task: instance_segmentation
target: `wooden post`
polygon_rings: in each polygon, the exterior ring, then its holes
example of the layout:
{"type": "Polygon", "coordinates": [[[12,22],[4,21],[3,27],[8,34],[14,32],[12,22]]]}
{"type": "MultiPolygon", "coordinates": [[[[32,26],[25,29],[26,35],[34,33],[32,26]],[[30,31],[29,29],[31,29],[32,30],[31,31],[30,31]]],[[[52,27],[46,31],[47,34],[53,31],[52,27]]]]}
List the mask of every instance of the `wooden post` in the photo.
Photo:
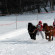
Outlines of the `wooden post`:
{"type": "Polygon", "coordinates": [[[17,28],[17,13],[16,15],[16,30],[17,28]]]}

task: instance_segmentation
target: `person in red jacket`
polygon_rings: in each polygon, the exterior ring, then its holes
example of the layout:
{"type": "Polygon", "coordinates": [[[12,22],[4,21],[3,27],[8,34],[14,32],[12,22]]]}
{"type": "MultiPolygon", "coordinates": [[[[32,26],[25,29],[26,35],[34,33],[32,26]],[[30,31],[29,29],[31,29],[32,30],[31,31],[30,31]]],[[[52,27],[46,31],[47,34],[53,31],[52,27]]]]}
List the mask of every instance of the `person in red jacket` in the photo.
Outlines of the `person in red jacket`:
{"type": "Polygon", "coordinates": [[[37,25],[38,34],[39,33],[40,33],[43,39],[44,37],[42,32],[43,28],[42,21],[39,21],[37,25]]]}
{"type": "Polygon", "coordinates": [[[55,28],[55,20],[54,18],[53,25],[54,30],[55,28]]]}
{"type": "MultiPolygon", "coordinates": [[[[54,18],[53,25],[53,29],[55,29],[55,20],[54,18]]],[[[53,36],[55,37],[55,32],[53,36]]]]}

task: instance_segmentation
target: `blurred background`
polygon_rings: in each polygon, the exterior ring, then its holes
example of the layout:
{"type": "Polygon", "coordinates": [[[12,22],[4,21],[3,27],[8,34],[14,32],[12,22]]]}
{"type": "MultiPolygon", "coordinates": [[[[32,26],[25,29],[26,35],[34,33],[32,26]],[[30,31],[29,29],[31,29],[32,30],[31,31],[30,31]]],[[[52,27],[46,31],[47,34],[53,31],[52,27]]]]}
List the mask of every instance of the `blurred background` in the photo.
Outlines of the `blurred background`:
{"type": "Polygon", "coordinates": [[[25,12],[37,13],[44,12],[54,11],[55,9],[54,5],[55,7],[55,0],[0,0],[0,17],[2,15],[3,16],[9,14],[23,14],[25,12]]]}

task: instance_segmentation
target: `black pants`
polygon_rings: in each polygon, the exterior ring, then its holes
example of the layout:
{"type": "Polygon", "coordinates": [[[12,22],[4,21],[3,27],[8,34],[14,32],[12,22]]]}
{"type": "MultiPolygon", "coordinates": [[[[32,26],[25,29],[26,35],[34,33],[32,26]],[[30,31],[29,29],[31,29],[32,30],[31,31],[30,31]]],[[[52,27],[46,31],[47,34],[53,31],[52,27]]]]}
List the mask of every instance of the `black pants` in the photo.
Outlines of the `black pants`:
{"type": "Polygon", "coordinates": [[[36,33],[38,32],[33,32],[35,33],[29,33],[31,39],[36,40],[36,33]]]}

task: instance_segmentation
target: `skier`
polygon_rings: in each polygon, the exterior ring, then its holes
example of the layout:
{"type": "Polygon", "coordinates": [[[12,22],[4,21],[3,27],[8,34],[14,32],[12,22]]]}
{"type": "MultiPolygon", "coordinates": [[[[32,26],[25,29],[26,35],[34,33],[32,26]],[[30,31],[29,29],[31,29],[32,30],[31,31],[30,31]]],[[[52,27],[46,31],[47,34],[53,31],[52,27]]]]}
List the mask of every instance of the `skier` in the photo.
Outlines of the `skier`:
{"type": "Polygon", "coordinates": [[[44,38],[42,31],[43,29],[42,21],[39,21],[37,25],[36,25],[38,32],[39,35],[39,32],[44,40],[44,38]]]}

